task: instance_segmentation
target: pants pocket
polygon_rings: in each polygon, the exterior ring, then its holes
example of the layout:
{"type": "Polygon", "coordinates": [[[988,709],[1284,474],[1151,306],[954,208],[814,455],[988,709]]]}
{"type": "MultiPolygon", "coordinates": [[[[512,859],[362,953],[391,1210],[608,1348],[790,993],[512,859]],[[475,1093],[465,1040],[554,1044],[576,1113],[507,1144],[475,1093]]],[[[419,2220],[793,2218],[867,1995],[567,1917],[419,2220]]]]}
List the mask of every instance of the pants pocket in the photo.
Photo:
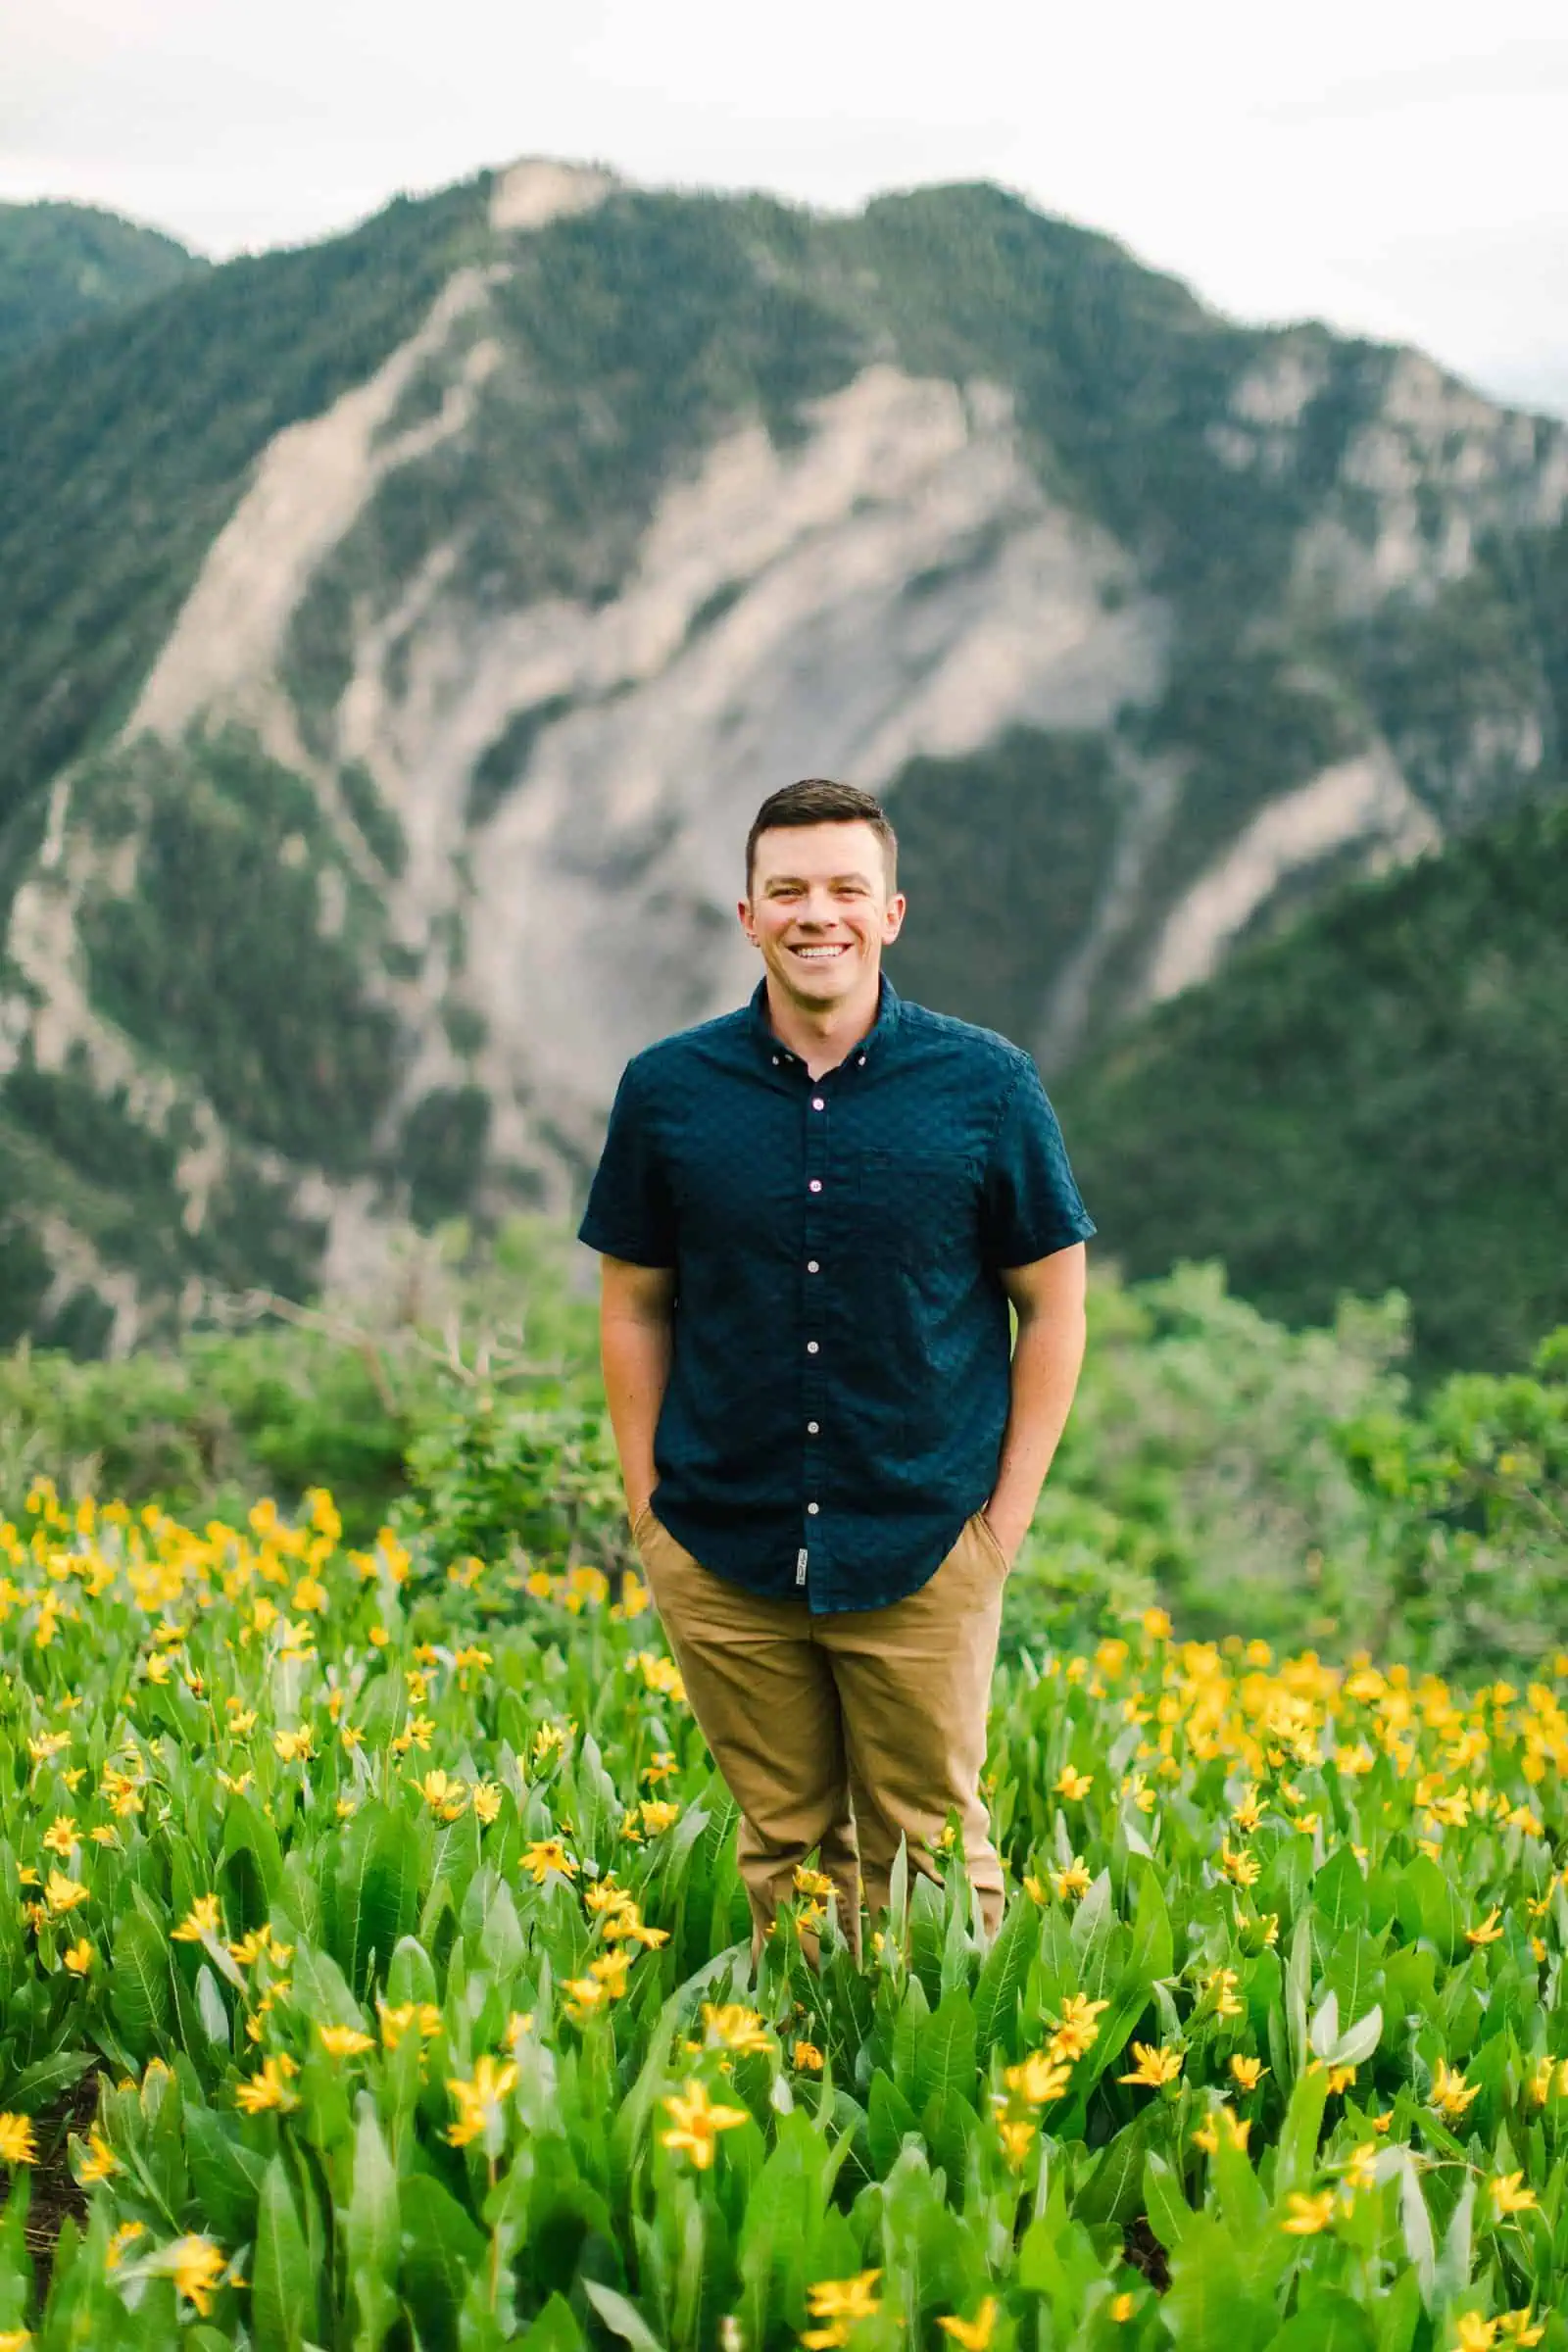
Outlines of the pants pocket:
{"type": "Polygon", "coordinates": [[[1003,1575],[1010,1574],[1010,1564],[982,1510],[972,1514],[970,1524],[976,1531],[980,1541],[1003,1575]]]}

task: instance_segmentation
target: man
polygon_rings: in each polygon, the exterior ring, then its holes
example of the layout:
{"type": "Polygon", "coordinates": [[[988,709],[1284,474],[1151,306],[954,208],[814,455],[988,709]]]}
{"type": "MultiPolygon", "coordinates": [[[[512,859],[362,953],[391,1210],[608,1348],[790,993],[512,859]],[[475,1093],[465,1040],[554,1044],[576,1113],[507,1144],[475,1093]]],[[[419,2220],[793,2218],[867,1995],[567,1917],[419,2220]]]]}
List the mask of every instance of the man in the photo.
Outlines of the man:
{"type": "Polygon", "coordinates": [[[956,1811],[984,1924],[996,1932],[1004,1885],[979,1786],[1003,1588],[1069,1412],[1084,1351],[1087,1216],[1034,1063],[1003,1038],[900,1000],[880,966],[904,920],[893,830],[873,797],[816,778],[772,794],[752,825],[740,920],[765,967],[750,1005],[651,1046],[625,1068],[579,1237],[603,1255],[601,1331],[606,1391],[636,1544],[695,1714],[743,1817],[737,1848],[759,1944],[812,1853],[835,1887],[841,1927],[859,1951],[860,1873],[872,1917],[885,1906],[901,1838],[913,1867],[937,1877],[936,1843],[956,1811]]]}

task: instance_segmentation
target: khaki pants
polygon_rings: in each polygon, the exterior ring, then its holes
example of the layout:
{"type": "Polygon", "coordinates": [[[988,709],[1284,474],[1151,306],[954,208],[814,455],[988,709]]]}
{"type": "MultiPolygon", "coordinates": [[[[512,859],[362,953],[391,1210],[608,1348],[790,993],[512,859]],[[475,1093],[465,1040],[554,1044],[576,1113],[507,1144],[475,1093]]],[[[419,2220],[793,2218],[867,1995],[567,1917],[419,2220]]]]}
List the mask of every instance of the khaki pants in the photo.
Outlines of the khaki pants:
{"type": "Polygon", "coordinates": [[[659,1521],[650,1504],[632,1530],[658,1611],[700,1728],[742,1815],[737,1855],[760,1945],[780,1900],[791,1897],[795,1869],[815,1851],[835,1887],[840,1927],[858,1954],[861,1881],[872,1920],[888,1903],[890,1875],[902,1837],[911,1868],[940,1879],[935,1849],[951,1811],[957,1814],[969,1873],[987,1931],[994,1935],[1003,1915],[1003,1878],[979,1786],[1006,1561],[980,1513],[973,1515],[928,1584],[903,1600],[880,1608],[812,1616],[804,1601],[760,1598],[704,1569],[659,1521]]]}

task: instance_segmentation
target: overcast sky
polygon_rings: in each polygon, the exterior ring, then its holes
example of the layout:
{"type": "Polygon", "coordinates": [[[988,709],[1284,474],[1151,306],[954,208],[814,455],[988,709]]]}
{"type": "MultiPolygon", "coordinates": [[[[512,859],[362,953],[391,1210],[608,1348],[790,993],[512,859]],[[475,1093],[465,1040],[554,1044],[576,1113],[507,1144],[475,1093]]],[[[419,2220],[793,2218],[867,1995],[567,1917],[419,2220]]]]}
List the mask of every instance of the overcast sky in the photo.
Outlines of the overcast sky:
{"type": "Polygon", "coordinates": [[[1492,391],[1568,409],[1568,17],[1562,0],[1319,0],[1303,10],[1223,0],[1129,0],[1096,7],[1083,0],[0,0],[0,197],[65,196],[103,204],[168,227],[213,255],[313,237],[359,220],[399,189],[425,190],[525,153],[600,161],[645,182],[766,189],[841,208],[885,188],[985,175],[1014,186],[1045,208],[1110,231],[1233,314],[1258,319],[1319,315],[1339,326],[1419,343],[1492,391]]]}

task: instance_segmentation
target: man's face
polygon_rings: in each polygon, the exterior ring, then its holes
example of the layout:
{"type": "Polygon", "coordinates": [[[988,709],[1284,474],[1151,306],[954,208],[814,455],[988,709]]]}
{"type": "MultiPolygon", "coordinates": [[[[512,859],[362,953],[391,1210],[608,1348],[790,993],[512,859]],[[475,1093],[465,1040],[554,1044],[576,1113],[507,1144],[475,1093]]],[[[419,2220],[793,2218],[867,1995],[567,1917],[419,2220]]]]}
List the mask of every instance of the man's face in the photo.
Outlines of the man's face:
{"type": "Polygon", "coordinates": [[[898,937],[906,906],[902,894],[889,895],[881,846],[869,823],[858,819],[764,831],[757,840],[750,897],[739,904],[741,925],[761,953],[767,973],[804,1011],[824,1012],[857,994],[879,970],[882,949],[898,937]]]}

